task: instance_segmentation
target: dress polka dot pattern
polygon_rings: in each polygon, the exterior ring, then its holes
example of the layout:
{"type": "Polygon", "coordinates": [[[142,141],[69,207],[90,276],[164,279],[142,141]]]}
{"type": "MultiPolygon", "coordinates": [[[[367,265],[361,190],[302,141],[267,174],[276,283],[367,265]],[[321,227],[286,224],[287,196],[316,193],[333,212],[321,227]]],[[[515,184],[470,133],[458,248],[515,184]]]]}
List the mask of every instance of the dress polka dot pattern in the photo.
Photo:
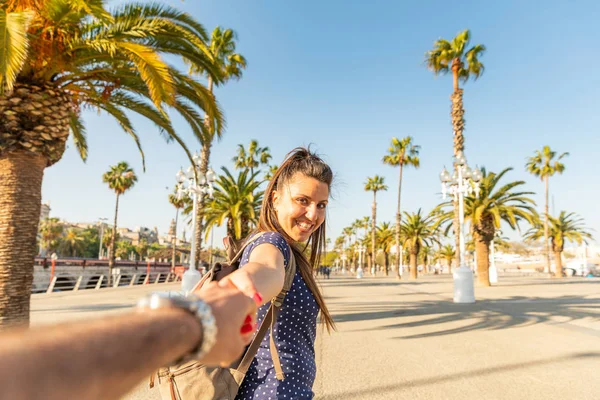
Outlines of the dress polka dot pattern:
{"type": "MultiPolygon", "coordinates": [[[[275,340],[285,378],[282,382],[277,380],[269,346],[270,330],[265,336],[258,351],[238,392],[235,400],[266,399],[312,399],[314,395],[312,389],[316,374],[316,368],[314,348],[316,333],[316,322],[319,309],[315,300],[297,269],[291,289],[286,296],[274,328],[275,340]]],[[[241,261],[242,266],[248,263],[250,255],[254,248],[262,244],[267,243],[274,245],[283,253],[286,269],[290,258],[290,249],[282,235],[276,232],[267,232],[257,239],[245,249],[241,261]]],[[[258,310],[258,324],[262,322],[271,303],[267,303],[258,310]]]]}

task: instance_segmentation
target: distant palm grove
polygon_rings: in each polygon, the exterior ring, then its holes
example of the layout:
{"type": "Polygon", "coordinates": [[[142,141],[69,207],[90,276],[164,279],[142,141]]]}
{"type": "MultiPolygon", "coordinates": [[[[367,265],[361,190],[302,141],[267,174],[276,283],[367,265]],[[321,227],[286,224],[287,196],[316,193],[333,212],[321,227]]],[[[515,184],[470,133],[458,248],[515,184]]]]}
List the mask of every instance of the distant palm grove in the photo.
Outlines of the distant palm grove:
{"type": "MultiPolygon", "coordinates": [[[[88,154],[87,132],[82,109],[91,109],[113,117],[138,148],[144,171],[146,162],[140,138],[129,117],[132,112],[152,122],[165,141],[177,143],[193,163],[192,149],[199,148],[199,173],[204,177],[209,170],[212,145],[225,134],[225,114],[218,104],[218,87],[241,78],[249,62],[236,51],[236,31],[217,27],[210,34],[197,19],[173,7],[157,3],[125,3],[108,10],[104,0],[10,0],[0,7],[0,174],[0,325],[28,324],[34,256],[55,251],[63,257],[96,257],[106,248],[111,269],[116,258],[149,257],[176,259],[176,240],[168,246],[141,240],[134,246],[118,238],[118,205],[144,176],[123,161],[107,169],[101,179],[115,195],[113,224],[86,228],[68,227],[54,217],[39,222],[44,169],[60,161],[70,137],[84,162],[88,154]],[[185,143],[168,116],[180,115],[196,140],[185,143]]],[[[378,221],[377,199],[396,186],[380,176],[365,177],[364,190],[372,193],[371,216],[360,216],[333,242],[323,264],[356,267],[359,247],[369,269],[379,266],[386,275],[393,270],[400,278],[400,264],[407,265],[413,280],[435,260],[442,260],[450,269],[457,264],[457,202],[453,199],[430,210],[403,210],[401,200],[403,179],[414,179],[420,164],[419,153],[428,150],[410,136],[390,139],[390,148],[382,150],[382,165],[398,168],[396,221],[378,221]]],[[[527,170],[544,182],[546,205],[540,214],[530,192],[522,189],[524,182],[511,180],[511,166],[498,171],[483,171],[479,196],[468,195],[465,200],[466,231],[475,253],[478,281],[483,285],[490,285],[488,274],[491,242],[501,242],[500,228],[513,229],[528,225],[527,240],[544,242],[548,270],[553,255],[556,277],[562,276],[561,256],[566,240],[580,243],[592,237],[581,218],[568,209],[552,216],[548,210],[549,177],[566,170],[561,160],[565,158],[546,146],[524,161],[527,170]]],[[[276,171],[269,148],[252,139],[231,151],[235,168],[217,167],[213,193],[201,193],[195,216],[191,198],[171,194],[165,200],[174,206],[174,236],[177,223],[196,221],[195,244],[199,256],[214,226],[225,226],[228,235],[240,240],[256,228],[266,183],[276,171]]],[[[466,150],[463,90],[458,84],[482,77],[485,46],[478,44],[470,47],[471,34],[467,29],[451,40],[439,39],[426,54],[426,64],[434,74],[452,74],[451,119],[455,155],[466,150]]]]}

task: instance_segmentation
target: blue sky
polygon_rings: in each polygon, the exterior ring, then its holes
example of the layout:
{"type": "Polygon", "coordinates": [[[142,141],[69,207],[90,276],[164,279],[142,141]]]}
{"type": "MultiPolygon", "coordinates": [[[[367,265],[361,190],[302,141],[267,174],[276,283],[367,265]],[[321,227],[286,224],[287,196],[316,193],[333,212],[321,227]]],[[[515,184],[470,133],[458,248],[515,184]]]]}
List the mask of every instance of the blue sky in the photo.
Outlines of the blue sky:
{"type": "MultiPolygon", "coordinates": [[[[378,195],[378,221],[393,221],[397,197],[397,170],[380,163],[392,137],[412,136],[421,147],[421,169],[405,171],[403,187],[403,210],[415,211],[420,207],[427,211],[440,202],[439,171],[451,163],[452,133],[449,114],[452,83],[451,76],[434,77],[423,65],[424,54],[440,36],[449,39],[466,27],[472,30],[472,44],[483,43],[489,49],[482,59],[487,69],[481,79],[464,85],[466,155],[469,163],[495,171],[511,166],[515,169],[506,177],[527,181],[526,189],[539,193],[533,198],[543,207],[543,183],[524,172],[526,158],[545,145],[569,154],[564,175],[551,178],[550,186],[556,213],[563,209],[581,214],[589,226],[600,232],[600,210],[597,206],[599,168],[596,162],[600,146],[600,85],[597,18],[600,14],[600,3],[592,1],[561,2],[514,1],[492,2],[464,1],[451,5],[446,1],[304,1],[300,2],[186,1],[171,0],[166,2],[192,14],[210,31],[217,25],[235,29],[239,36],[238,49],[250,62],[242,80],[216,89],[216,95],[226,114],[228,128],[223,140],[214,146],[211,161],[216,171],[222,164],[229,167],[237,144],[257,139],[262,146],[269,146],[277,163],[293,147],[311,144],[331,164],[336,176],[328,218],[332,241],[354,219],[370,214],[372,194],[362,190],[367,176],[383,175],[390,189],[378,195]]],[[[166,145],[151,123],[133,117],[146,154],[147,170],[142,174],[141,161],[134,144],[109,117],[89,111],[85,115],[90,148],[87,164],[80,160],[71,142],[62,160],[46,171],[43,187],[43,199],[51,203],[52,215],[72,221],[93,221],[100,217],[113,218],[114,195],[101,180],[102,173],[121,160],[128,161],[140,175],[138,184],[120,201],[119,226],[156,226],[166,234],[175,209],[166,200],[179,167],[189,165],[182,150],[174,144],[166,145]]],[[[199,148],[185,124],[175,120],[176,128],[191,148],[199,148]]]]}

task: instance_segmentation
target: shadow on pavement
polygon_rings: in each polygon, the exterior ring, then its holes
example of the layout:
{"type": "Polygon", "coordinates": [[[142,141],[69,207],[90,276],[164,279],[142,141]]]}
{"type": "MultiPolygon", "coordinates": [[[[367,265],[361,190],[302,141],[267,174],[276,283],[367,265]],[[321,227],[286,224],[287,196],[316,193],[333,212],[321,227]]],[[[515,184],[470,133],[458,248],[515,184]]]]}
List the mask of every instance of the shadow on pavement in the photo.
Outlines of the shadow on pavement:
{"type": "MultiPolygon", "coordinates": [[[[527,326],[540,323],[565,324],[577,320],[600,321],[600,299],[590,299],[574,296],[566,296],[551,298],[513,296],[508,298],[479,300],[473,304],[457,304],[447,300],[431,300],[407,302],[400,305],[381,305],[366,303],[360,303],[345,306],[346,313],[334,315],[335,322],[341,322],[425,316],[417,320],[412,317],[409,321],[354,331],[366,331],[388,329],[406,329],[411,332],[410,328],[421,327],[431,327],[431,331],[397,337],[401,339],[412,339],[448,335],[477,330],[496,330],[527,326]],[[442,324],[457,321],[465,321],[459,326],[452,324],[452,328],[443,329],[442,324]],[[373,306],[373,310],[368,309],[373,306]]],[[[573,326],[572,327],[588,334],[600,336],[600,331],[585,327],[573,326]]]]}
{"type": "Polygon", "coordinates": [[[319,397],[323,399],[340,399],[367,398],[374,393],[389,392],[397,392],[416,387],[461,379],[490,375],[506,371],[512,371],[575,360],[589,358],[600,358],[600,353],[593,352],[587,353],[576,353],[567,356],[550,358],[543,360],[539,360],[514,364],[509,364],[501,366],[485,368],[469,371],[462,371],[458,373],[435,376],[429,378],[417,379],[410,382],[374,387],[369,387],[362,390],[354,391],[350,391],[319,397]]]}

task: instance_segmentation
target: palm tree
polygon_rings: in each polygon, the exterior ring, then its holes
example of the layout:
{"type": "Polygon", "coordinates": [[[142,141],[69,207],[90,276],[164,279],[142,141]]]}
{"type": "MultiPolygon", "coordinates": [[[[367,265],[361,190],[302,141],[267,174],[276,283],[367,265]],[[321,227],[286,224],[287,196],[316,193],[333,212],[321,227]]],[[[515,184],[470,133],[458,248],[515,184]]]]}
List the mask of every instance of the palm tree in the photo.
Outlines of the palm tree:
{"type": "MultiPolygon", "coordinates": [[[[215,76],[207,69],[198,63],[195,63],[190,66],[190,73],[197,74],[207,75],[208,80],[207,85],[211,96],[215,85],[225,83],[232,79],[239,80],[242,76],[247,64],[245,57],[236,52],[236,46],[237,34],[231,29],[223,29],[218,26],[212,32],[209,45],[207,51],[214,63],[214,66],[218,74],[219,80],[215,80],[215,76]]],[[[213,119],[205,118],[204,129],[201,142],[202,142],[199,171],[202,176],[206,176],[209,168],[211,148],[215,138],[221,139],[222,133],[220,129],[216,129],[213,119]]],[[[195,234],[196,259],[192,261],[196,269],[201,254],[203,225],[205,218],[203,214],[205,207],[206,198],[206,193],[202,193],[199,198],[199,206],[197,207],[196,222],[195,234]]]]}
{"type": "MultiPolygon", "coordinates": [[[[249,170],[244,170],[239,172],[236,179],[227,168],[222,167],[224,175],[219,175],[216,181],[216,189],[214,193],[214,198],[208,205],[206,212],[206,226],[211,227],[214,225],[221,226],[226,220],[227,230],[227,234],[236,239],[240,239],[246,237],[250,232],[253,225],[257,223],[261,204],[264,192],[257,190],[262,181],[255,180],[258,174],[249,175],[249,170]]],[[[207,229],[206,236],[210,233],[207,229]]]]}
{"type": "MultiPolygon", "coordinates": [[[[492,172],[488,173],[482,167],[482,178],[479,184],[479,195],[471,194],[465,197],[465,221],[470,223],[470,228],[475,247],[479,283],[484,286],[490,286],[489,275],[489,247],[491,242],[495,237],[496,232],[500,227],[502,221],[506,222],[510,228],[514,230],[519,228],[519,222],[524,220],[532,224],[536,219],[535,202],[527,196],[534,194],[533,192],[519,191],[521,186],[526,183],[522,181],[514,181],[500,186],[500,182],[506,173],[513,169],[507,168],[497,174],[492,172]]],[[[441,223],[447,223],[453,219],[453,210],[450,209],[439,216],[441,223]]],[[[441,208],[449,209],[451,205],[450,201],[440,204],[441,208]]]]}
{"type": "Polygon", "coordinates": [[[564,164],[560,163],[560,161],[563,157],[568,156],[569,153],[563,153],[557,157],[557,153],[551,150],[549,146],[544,146],[542,151],[536,151],[535,155],[529,158],[526,164],[526,168],[528,172],[544,181],[545,187],[545,200],[544,223],[544,234],[546,257],[546,267],[549,274],[550,272],[550,258],[549,227],[549,177],[550,177],[557,173],[562,174],[565,168],[564,164]]]}
{"type": "Polygon", "coordinates": [[[58,239],[63,235],[64,226],[58,218],[47,218],[41,222],[39,231],[43,250],[41,253],[45,254],[54,250],[55,250],[58,244],[58,239]]]}
{"type": "MultiPolygon", "coordinates": [[[[401,207],[401,191],[403,175],[403,166],[412,166],[419,169],[420,163],[419,154],[420,146],[413,144],[413,139],[410,135],[402,139],[399,139],[395,137],[392,138],[391,145],[388,150],[388,154],[383,157],[383,163],[392,166],[399,166],[398,204],[396,214],[395,241],[397,250],[399,253],[400,245],[401,207]]],[[[398,279],[401,277],[400,264],[400,257],[396,257],[396,267],[398,279]]]]}
{"type": "Polygon", "coordinates": [[[278,166],[276,165],[269,165],[267,168],[267,172],[265,173],[264,180],[266,181],[270,181],[278,170],[278,166]]]}
{"type": "MultiPolygon", "coordinates": [[[[477,44],[470,48],[470,30],[465,30],[450,41],[441,38],[434,42],[434,48],[426,53],[426,65],[435,75],[452,73],[453,79],[453,93],[451,97],[452,105],[451,114],[454,136],[454,144],[453,149],[455,157],[464,150],[464,138],[463,133],[465,125],[463,101],[463,91],[459,86],[459,81],[466,83],[471,77],[475,80],[479,78],[484,70],[484,66],[479,59],[486,50],[485,45],[477,44]]],[[[454,203],[455,216],[453,222],[453,229],[455,237],[456,248],[459,248],[459,220],[458,199],[454,203]]],[[[459,265],[458,252],[456,262],[459,265]]]]}
{"type": "Polygon", "coordinates": [[[404,212],[406,219],[402,224],[401,231],[403,241],[402,245],[407,247],[409,254],[409,258],[411,278],[416,279],[418,274],[417,267],[418,256],[421,250],[425,246],[430,246],[434,243],[437,243],[436,230],[436,221],[437,215],[433,212],[428,215],[423,216],[420,209],[415,213],[404,212]]]}
{"type": "Polygon", "coordinates": [[[220,80],[213,61],[204,51],[207,36],[202,25],[188,15],[166,5],[138,3],[117,5],[112,12],[106,11],[103,0],[78,1],[64,0],[33,1],[29,0],[11,0],[0,7],[0,87],[0,132],[0,192],[1,196],[0,229],[0,298],[10,297],[11,301],[0,303],[0,323],[28,323],[29,303],[33,273],[34,244],[41,205],[41,187],[44,169],[62,159],[70,133],[81,157],[85,160],[88,152],[85,126],[82,120],[81,110],[91,109],[111,115],[142,151],[139,139],[126,111],[131,111],[153,122],[168,141],[175,140],[191,159],[191,154],[172,126],[168,111],[173,110],[184,117],[196,134],[201,132],[203,113],[221,130],[224,122],[215,100],[203,85],[163,60],[163,56],[168,55],[171,62],[184,58],[208,71],[220,80]]]}
{"type": "Polygon", "coordinates": [[[376,253],[376,212],[377,210],[376,195],[378,191],[387,191],[388,186],[384,184],[384,177],[376,175],[373,177],[369,177],[365,183],[364,191],[372,191],[373,193],[372,215],[371,222],[371,254],[374,265],[374,260],[376,253]]]}
{"type": "Polygon", "coordinates": [[[65,234],[60,240],[60,244],[59,247],[62,254],[69,255],[72,257],[76,257],[79,252],[80,255],[83,251],[84,245],[84,238],[77,229],[73,228],[69,228],[65,234]]]}
{"type": "Polygon", "coordinates": [[[395,235],[395,231],[391,228],[391,223],[387,222],[382,222],[377,228],[377,238],[378,247],[381,248],[384,254],[384,265],[386,277],[389,273],[389,254],[394,243],[395,235]]]}
{"type": "Polygon", "coordinates": [[[109,188],[115,192],[116,196],[116,200],[114,222],[112,232],[111,241],[109,249],[109,286],[115,259],[115,240],[116,236],[119,199],[126,191],[133,187],[137,181],[137,177],[135,173],[126,162],[119,162],[117,165],[113,166],[102,176],[103,182],[108,184],[109,188]]]}
{"type": "Polygon", "coordinates": [[[451,273],[452,271],[452,261],[455,257],[456,253],[453,246],[449,244],[444,245],[439,251],[439,253],[440,257],[447,261],[446,262],[448,267],[448,272],[451,273]]]}
{"type": "Polygon", "coordinates": [[[565,241],[574,242],[578,244],[585,242],[585,239],[592,239],[592,235],[585,226],[582,218],[573,213],[568,213],[562,210],[557,218],[549,217],[550,226],[547,231],[545,224],[541,224],[540,221],[536,221],[533,226],[525,235],[525,240],[536,241],[544,237],[549,231],[550,239],[555,258],[555,277],[560,278],[563,276],[562,255],[564,248],[565,241]]]}
{"type": "Polygon", "coordinates": [[[238,144],[238,151],[236,156],[232,160],[236,169],[242,169],[246,168],[250,169],[250,174],[254,175],[254,169],[262,165],[267,165],[272,156],[268,147],[260,147],[257,140],[252,139],[250,142],[247,150],[242,144],[238,144]]]}
{"type": "Polygon", "coordinates": [[[135,247],[135,251],[138,255],[140,258],[140,260],[144,260],[147,254],[149,249],[149,245],[147,239],[143,238],[141,238],[135,247]]]}
{"type": "Polygon", "coordinates": [[[177,228],[179,211],[192,201],[188,194],[180,195],[175,187],[174,193],[169,194],[168,197],[169,203],[173,205],[176,209],[176,215],[174,223],[173,241],[172,252],[172,270],[174,270],[176,261],[177,234],[177,228]]]}

